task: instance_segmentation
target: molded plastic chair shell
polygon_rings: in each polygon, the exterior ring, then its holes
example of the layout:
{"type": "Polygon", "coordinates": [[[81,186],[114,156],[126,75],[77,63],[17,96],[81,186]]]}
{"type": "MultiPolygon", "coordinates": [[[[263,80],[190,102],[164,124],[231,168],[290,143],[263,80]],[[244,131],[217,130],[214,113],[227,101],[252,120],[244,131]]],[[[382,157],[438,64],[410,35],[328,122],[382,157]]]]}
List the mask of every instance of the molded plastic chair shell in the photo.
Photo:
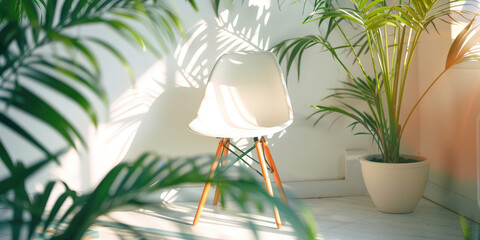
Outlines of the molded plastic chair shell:
{"type": "Polygon", "coordinates": [[[269,52],[238,52],[222,55],[217,61],[210,75],[202,101],[196,117],[189,125],[190,130],[199,134],[213,137],[230,138],[245,138],[269,135],[281,131],[290,125],[293,120],[292,108],[281,69],[275,56],[269,52]]]}

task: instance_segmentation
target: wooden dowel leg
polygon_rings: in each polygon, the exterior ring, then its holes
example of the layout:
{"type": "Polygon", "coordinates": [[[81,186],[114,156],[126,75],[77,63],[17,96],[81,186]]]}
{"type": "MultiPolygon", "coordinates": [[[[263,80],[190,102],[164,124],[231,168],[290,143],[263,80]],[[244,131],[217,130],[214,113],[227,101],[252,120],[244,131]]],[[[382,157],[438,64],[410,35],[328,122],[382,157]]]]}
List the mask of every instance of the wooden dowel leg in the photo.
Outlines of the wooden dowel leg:
{"type": "MultiPolygon", "coordinates": [[[[225,166],[226,162],[226,160],[228,153],[228,148],[230,144],[230,139],[228,138],[226,139],[225,139],[223,152],[222,157],[222,161],[221,165],[222,167],[225,166]]],[[[218,204],[218,200],[220,195],[220,191],[221,183],[218,183],[216,187],[216,191],[215,192],[213,205],[215,206],[218,204]]]]}
{"type": "Polygon", "coordinates": [[[283,200],[287,205],[288,203],[288,202],[282,183],[276,167],[272,156],[267,143],[265,139],[262,136],[261,140],[266,157],[269,164],[273,172],[274,179],[279,190],[281,196],[283,200]]]}
{"type": "MultiPolygon", "coordinates": [[[[255,145],[261,170],[262,172],[266,188],[269,194],[273,197],[273,191],[270,180],[268,174],[268,172],[262,148],[262,143],[256,139],[255,140],[255,145]]],[[[275,206],[274,209],[274,215],[277,226],[277,228],[281,228],[281,221],[279,213],[277,208],[275,206]]]]}
{"type": "MultiPolygon", "coordinates": [[[[209,191],[211,186],[211,182],[206,182],[203,191],[197,210],[193,223],[195,226],[198,222],[201,214],[203,210],[204,205],[208,196],[209,191]]],[[[225,140],[221,139],[218,146],[215,157],[214,161],[212,164],[209,176],[209,179],[212,178],[218,165],[220,156],[221,155],[221,151],[223,147],[224,141],[225,140]]]]}

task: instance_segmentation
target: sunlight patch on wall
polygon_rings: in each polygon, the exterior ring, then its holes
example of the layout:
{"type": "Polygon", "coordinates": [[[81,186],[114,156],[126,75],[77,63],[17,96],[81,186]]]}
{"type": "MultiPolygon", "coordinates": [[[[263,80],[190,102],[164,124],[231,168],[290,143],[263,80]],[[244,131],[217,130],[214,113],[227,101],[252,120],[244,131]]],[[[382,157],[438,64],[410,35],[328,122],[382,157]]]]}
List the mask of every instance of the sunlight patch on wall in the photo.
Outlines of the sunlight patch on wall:
{"type": "MultiPolygon", "coordinates": [[[[183,65],[186,56],[192,45],[195,40],[199,38],[201,34],[202,34],[206,31],[208,26],[206,22],[202,19],[192,28],[194,29],[190,31],[188,39],[186,41],[182,41],[176,49],[174,55],[174,56],[177,60],[177,64],[180,66],[183,65]]],[[[203,35],[202,38],[204,38],[203,35]]]]}
{"type": "MultiPolygon", "coordinates": [[[[456,21],[456,24],[452,24],[450,28],[451,40],[453,42],[459,33],[469,24],[471,20],[474,16],[474,13],[478,13],[480,10],[480,3],[475,0],[466,0],[465,2],[461,1],[460,3],[456,2],[450,4],[452,10],[459,10],[472,12],[472,14],[465,14],[462,16],[453,16],[454,21],[456,21]]],[[[467,62],[452,67],[454,68],[480,68],[479,62],[467,62]]],[[[480,18],[476,17],[474,21],[473,26],[480,26],[480,18]]],[[[477,53],[480,49],[480,44],[478,44],[471,49],[477,53]]]]}
{"type": "Polygon", "coordinates": [[[89,154],[88,158],[90,165],[85,171],[90,171],[90,181],[87,185],[95,184],[113,166],[122,160],[129,148],[138,130],[144,115],[148,112],[154,101],[164,92],[166,81],[166,64],[164,59],[153,64],[143,75],[136,80],[134,85],[127,90],[111,104],[110,111],[110,120],[104,123],[100,123],[96,129],[92,126],[89,130],[89,137],[88,141],[89,149],[89,154]]]}
{"type": "Polygon", "coordinates": [[[248,4],[249,7],[258,7],[257,15],[256,20],[257,18],[257,21],[261,19],[264,14],[270,14],[267,12],[271,7],[271,0],[250,0],[248,4]]]}
{"type": "MultiPolygon", "coordinates": [[[[88,176],[90,172],[86,172],[83,174],[77,169],[81,169],[83,163],[80,159],[79,153],[72,148],[68,152],[61,156],[60,160],[61,164],[60,166],[56,166],[52,170],[52,175],[61,180],[68,183],[70,188],[75,189],[80,189],[84,183],[77,180],[81,179],[83,182],[83,178],[88,176]]],[[[39,192],[43,192],[44,183],[35,183],[35,190],[39,192]]]]}
{"type": "Polygon", "coordinates": [[[248,19],[248,14],[231,14],[227,9],[221,12],[218,19],[215,20],[218,27],[217,36],[217,43],[220,44],[218,48],[223,50],[221,54],[236,50],[268,50],[270,47],[270,37],[262,36],[263,29],[268,25],[271,14],[270,10],[271,6],[271,1],[259,0],[252,0],[248,2],[249,11],[256,11],[255,18],[248,19]]]}

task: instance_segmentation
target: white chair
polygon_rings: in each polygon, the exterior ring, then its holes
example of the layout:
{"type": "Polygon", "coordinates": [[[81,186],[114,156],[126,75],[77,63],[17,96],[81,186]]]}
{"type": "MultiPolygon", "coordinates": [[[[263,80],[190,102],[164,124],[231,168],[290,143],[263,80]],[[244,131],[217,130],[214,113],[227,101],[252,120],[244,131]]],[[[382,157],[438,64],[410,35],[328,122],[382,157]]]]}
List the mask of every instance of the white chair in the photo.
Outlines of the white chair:
{"type": "MultiPolygon", "coordinates": [[[[285,195],[281,181],[266,141],[264,137],[283,130],[289,126],[293,120],[292,108],[282,73],[278,62],[273,54],[269,52],[238,52],[223,55],[217,61],[210,75],[197,116],[189,125],[189,129],[194,133],[219,138],[220,140],[212,166],[209,177],[213,179],[216,169],[219,164],[225,165],[226,157],[230,149],[230,138],[253,138],[258,156],[258,160],[267,190],[272,197],[273,191],[269,178],[267,167],[272,172],[282,198],[287,204],[287,199],[285,195]]],[[[195,217],[193,225],[197,225],[211,185],[208,181],[205,185],[195,217]]],[[[280,228],[281,222],[277,209],[275,207],[274,212],[277,227],[280,228]]],[[[214,205],[218,204],[219,190],[217,185],[214,200],[214,205]]],[[[253,150],[252,146],[249,151],[253,150]]]]}

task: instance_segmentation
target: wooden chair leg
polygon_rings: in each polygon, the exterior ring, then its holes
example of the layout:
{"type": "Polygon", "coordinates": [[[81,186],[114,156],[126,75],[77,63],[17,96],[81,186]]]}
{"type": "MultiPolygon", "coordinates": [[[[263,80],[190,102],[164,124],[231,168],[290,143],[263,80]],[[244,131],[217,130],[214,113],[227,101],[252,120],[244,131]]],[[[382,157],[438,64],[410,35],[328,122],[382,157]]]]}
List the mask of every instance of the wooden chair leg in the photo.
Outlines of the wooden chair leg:
{"type": "MultiPolygon", "coordinates": [[[[258,157],[265,184],[267,190],[269,194],[273,197],[273,191],[270,180],[268,174],[268,172],[265,160],[262,146],[261,142],[257,139],[255,137],[255,145],[258,157]]],[[[279,213],[277,208],[275,206],[274,209],[274,215],[277,226],[277,228],[281,228],[281,221],[279,213]]]]}
{"type": "MultiPolygon", "coordinates": [[[[204,205],[208,196],[209,191],[211,186],[211,182],[206,182],[203,191],[197,210],[193,223],[195,226],[198,222],[201,214],[203,210],[204,205]]],[[[218,146],[213,164],[212,164],[209,176],[209,178],[212,178],[218,165],[221,152],[223,148],[224,141],[225,140],[221,139],[218,146]]]]}
{"type": "Polygon", "coordinates": [[[282,183],[278,172],[276,167],[272,156],[267,143],[263,136],[261,139],[261,140],[263,147],[263,148],[265,152],[266,158],[273,172],[274,179],[279,190],[281,196],[283,200],[287,205],[288,203],[288,202],[282,183]]]}
{"type": "MultiPolygon", "coordinates": [[[[230,144],[230,139],[228,138],[226,139],[225,139],[223,152],[222,157],[222,161],[221,165],[222,167],[225,166],[226,162],[226,160],[228,153],[228,148],[230,144]]],[[[218,200],[220,195],[220,191],[221,183],[218,183],[216,187],[216,191],[215,192],[213,205],[215,206],[218,204],[218,200]]]]}

